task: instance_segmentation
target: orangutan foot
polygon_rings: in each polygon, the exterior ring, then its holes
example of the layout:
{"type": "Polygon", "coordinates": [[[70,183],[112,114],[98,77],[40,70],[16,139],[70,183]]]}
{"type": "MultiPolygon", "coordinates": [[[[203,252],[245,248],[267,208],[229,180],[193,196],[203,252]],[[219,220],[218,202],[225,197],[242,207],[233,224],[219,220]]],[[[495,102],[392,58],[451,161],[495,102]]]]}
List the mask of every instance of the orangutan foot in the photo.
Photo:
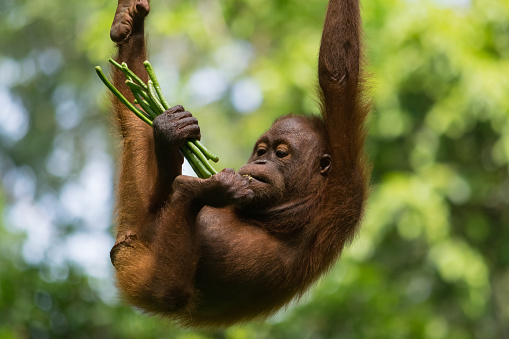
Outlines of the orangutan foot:
{"type": "Polygon", "coordinates": [[[113,42],[120,43],[128,39],[136,29],[142,26],[144,18],[149,14],[150,9],[149,0],[118,0],[118,4],[110,32],[110,37],[113,42]]]}

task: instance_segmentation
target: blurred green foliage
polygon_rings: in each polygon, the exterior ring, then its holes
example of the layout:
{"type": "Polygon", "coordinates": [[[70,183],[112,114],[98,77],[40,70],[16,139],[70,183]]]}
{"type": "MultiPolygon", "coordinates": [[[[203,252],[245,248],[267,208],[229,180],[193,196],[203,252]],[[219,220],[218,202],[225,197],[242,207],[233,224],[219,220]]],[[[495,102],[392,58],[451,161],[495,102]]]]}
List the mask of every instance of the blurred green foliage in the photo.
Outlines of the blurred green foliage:
{"type": "MultiPolygon", "coordinates": [[[[334,268],[306,296],[264,323],[244,324],[219,332],[180,330],[164,320],[139,314],[114,298],[110,267],[106,279],[91,274],[76,261],[66,261],[66,251],[61,251],[58,266],[50,252],[78,232],[105,231],[112,216],[89,220],[93,210],[81,215],[71,201],[82,199],[71,189],[82,180],[88,163],[108,163],[105,151],[115,157],[117,146],[102,86],[92,67],[105,64],[114,49],[108,35],[116,1],[47,1],[3,0],[0,4],[0,168],[3,191],[0,209],[4,211],[0,227],[0,338],[231,338],[508,338],[509,313],[509,105],[509,2],[502,0],[444,1],[376,0],[363,2],[366,53],[372,86],[373,112],[370,119],[367,149],[374,166],[372,191],[361,233],[334,268]],[[36,257],[32,252],[38,243],[37,227],[24,227],[34,209],[49,219],[53,234],[48,245],[36,257]],[[35,231],[35,242],[28,242],[35,231]]],[[[290,112],[315,113],[316,61],[326,1],[288,0],[205,0],[187,1],[152,2],[153,10],[148,21],[152,61],[171,103],[182,104],[199,119],[206,144],[221,156],[219,167],[238,167],[244,162],[256,137],[279,115],[290,112]]],[[[86,192],[111,191],[112,182],[107,180],[102,185],[86,192]]],[[[110,213],[113,201],[107,196],[105,201],[110,213]]],[[[107,260],[106,250],[97,255],[107,260]]]]}

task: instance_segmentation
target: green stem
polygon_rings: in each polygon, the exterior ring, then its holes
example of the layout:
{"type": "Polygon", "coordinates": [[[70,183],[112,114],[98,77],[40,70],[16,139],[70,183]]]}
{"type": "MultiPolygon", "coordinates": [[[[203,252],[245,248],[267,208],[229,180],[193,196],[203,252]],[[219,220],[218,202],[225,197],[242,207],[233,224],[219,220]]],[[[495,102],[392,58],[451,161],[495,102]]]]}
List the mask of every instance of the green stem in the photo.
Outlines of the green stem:
{"type": "Polygon", "coordinates": [[[150,98],[154,103],[157,109],[159,112],[159,114],[161,114],[166,110],[159,101],[156,94],[155,89],[151,80],[149,80],[148,83],[148,94],[150,98]]]}
{"type": "Polygon", "coordinates": [[[121,64],[117,63],[114,59],[110,58],[108,61],[113,65],[123,72],[125,75],[129,80],[133,80],[138,84],[146,91],[148,90],[146,85],[135,73],[130,70],[125,62],[121,64]]]}
{"type": "Polygon", "coordinates": [[[121,65],[118,63],[112,58],[111,57],[108,61],[113,65],[121,70],[123,70],[122,65],[121,65]]]}
{"type": "Polygon", "coordinates": [[[137,103],[142,107],[145,112],[149,117],[149,119],[153,121],[153,119],[155,119],[157,115],[156,114],[150,106],[150,104],[142,98],[141,93],[141,87],[137,86],[134,82],[130,81],[126,81],[127,86],[130,88],[132,93],[136,99],[137,103]]]}
{"type": "Polygon", "coordinates": [[[188,145],[182,145],[181,150],[188,161],[197,171],[195,171],[197,175],[201,178],[205,179],[210,177],[211,173],[208,171],[204,165],[195,154],[191,152],[191,150],[186,146],[188,145]]]}
{"type": "Polygon", "coordinates": [[[187,141],[186,145],[191,151],[193,153],[197,156],[200,161],[207,169],[209,173],[213,174],[217,174],[217,172],[209,163],[204,155],[200,150],[192,141],[187,141]]]}
{"type": "Polygon", "coordinates": [[[144,89],[144,91],[148,91],[148,87],[147,86],[143,81],[142,79],[138,77],[135,73],[130,70],[125,62],[123,62],[121,66],[123,71],[126,75],[127,76],[131,77],[136,83],[144,89]]]}
{"type": "Polygon", "coordinates": [[[111,92],[127,107],[142,120],[149,125],[152,126],[152,121],[148,119],[142,111],[138,109],[123,96],[110,82],[106,77],[103,72],[101,68],[102,67],[96,66],[98,67],[95,67],[96,72],[102,81],[111,92]]]}
{"type": "Polygon", "coordinates": [[[158,96],[165,110],[169,109],[170,107],[168,103],[165,98],[157,78],[153,69],[149,61],[147,60],[143,63],[148,74],[153,83],[158,96]]]}
{"type": "Polygon", "coordinates": [[[150,111],[150,115],[154,117],[154,120],[156,116],[157,118],[157,113],[150,107],[152,107],[150,103],[147,101],[142,99],[142,102],[147,105],[150,111]]]}
{"type": "Polygon", "coordinates": [[[131,80],[131,86],[132,86],[131,90],[134,88],[136,88],[139,93],[148,103],[151,107],[155,106],[155,104],[149,96],[148,93],[148,86],[146,92],[142,87],[135,83],[131,80]]]}
{"type": "MultiPolygon", "coordinates": [[[[170,107],[164,96],[154,71],[150,63],[146,61],[143,63],[150,79],[146,85],[136,74],[130,70],[124,61],[121,65],[110,57],[109,62],[124,73],[127,79],[126,83],[132,92],[135,98],[135,103],[141,106],[142,110],[132,104],[114,87],[106,77],[99,66],[96,67],[96,71],[102,81],[115,96],[129,109],[148,125],[152,126],[152,120],[170,107]]],[[[208,159],[218,163],[219,158],[202,145],[197,139],[187,141],[180,149],[197,175],[201,178],[207,178],[218,172],[209,164],[208,159]]]]}
{"type": "Polygon", "coordinates": [[[195,139],[193,142],[207,158],[208,159],[209,159],[216,163],[219,161],[219,157],[208,150],[199,140],[195,139]]]}

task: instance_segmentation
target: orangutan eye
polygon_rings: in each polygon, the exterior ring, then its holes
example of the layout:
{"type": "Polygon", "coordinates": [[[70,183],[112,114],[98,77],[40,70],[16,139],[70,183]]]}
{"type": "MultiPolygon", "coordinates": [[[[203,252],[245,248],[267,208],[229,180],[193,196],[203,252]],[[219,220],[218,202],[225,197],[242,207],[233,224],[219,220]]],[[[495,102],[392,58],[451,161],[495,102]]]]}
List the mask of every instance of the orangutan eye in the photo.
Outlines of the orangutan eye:
{"type": "Polygon", "coordinates": [[[259,148],[257,151],[257,156],[261,156],[265,154],[266,153],[266,149],[264,148],[259,148]]]}
{"type": "Polygon", "coordinates": [[[287,151],[286,151],[282,149],[278,149],[277,151],[276,149],[276,156],[279,158],[283,158],[287,156],[288,156],[288,155],[287,151]]]}

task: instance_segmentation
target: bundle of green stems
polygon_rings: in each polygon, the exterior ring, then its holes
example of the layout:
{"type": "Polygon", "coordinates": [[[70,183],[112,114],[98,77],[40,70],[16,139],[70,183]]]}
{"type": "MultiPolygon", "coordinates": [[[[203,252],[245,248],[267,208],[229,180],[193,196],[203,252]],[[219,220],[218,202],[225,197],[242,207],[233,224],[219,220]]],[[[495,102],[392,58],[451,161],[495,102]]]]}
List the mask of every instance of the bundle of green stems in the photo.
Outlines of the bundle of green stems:
{"type": "MultiPolygon", "coordinates": [[[[109,62],[122,71],[126,77],[126,83],[135,98],[134,103],[132,103],[120,93],[120,92],[107,78],[99,65],[95,68],[98,75],[103,82],[120,101],[144,122],[151,126],[155,118],[170,108],[170,107],[164,96],[154,71],[148,60],[143,63],[149,77],[147,85],[133,72],[128,67],[126,63],[119,64],[114,59],[109,59],[109,62]]],[[[219,158],[202,145],[200,141],[196,139],[187,140],[180,150],[191,166],[199,178],[207,178],[218,172],[209,164],[208,159],[217,162],[219,158]]]]}

